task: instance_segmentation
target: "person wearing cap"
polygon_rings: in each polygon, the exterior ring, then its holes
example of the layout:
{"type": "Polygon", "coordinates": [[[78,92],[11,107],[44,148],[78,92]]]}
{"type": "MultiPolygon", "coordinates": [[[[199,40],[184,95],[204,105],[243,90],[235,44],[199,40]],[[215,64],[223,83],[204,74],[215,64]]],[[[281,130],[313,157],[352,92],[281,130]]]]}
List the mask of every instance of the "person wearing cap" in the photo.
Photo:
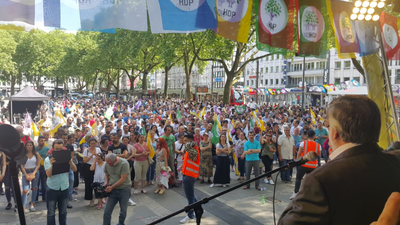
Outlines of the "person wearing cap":
{"type": "MultiPolygon", "coordinates": [[[[184,161],[182,166],[177,169],[181,170],[183,174],[183,180],[182,182],[185,194],[188,201],[188,206],[196,202],[197,202],[197,198],[194,193],[194,185],[199,175],[200,167],[200,151],[193,140],[193,135],[187,134],[184,139],[185,144],[184,157],[184,161]]],[[[179,222],[183,224],[194,221],[194,211],[193,209],[188,212],[186,217],[179,222]]]]}

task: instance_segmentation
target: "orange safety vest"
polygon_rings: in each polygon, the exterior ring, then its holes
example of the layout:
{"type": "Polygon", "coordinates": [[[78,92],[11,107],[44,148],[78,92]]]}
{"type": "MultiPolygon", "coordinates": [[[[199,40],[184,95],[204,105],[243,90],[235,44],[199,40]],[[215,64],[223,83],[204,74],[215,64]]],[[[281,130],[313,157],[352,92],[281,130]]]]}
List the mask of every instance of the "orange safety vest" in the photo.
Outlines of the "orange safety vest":
{"type": "Polygon", "coordinates": [[[187,151],[185,154],[183,160],[182,172],[184,175],[196,178],[199,176],[200,164],[200,152],[197,146],[194,146],[198,153],[197,160],[196,162],[189,159],[189,154],[187,151]]]}
{"type": "MultiPolygon", "coordinates": [[[[303,157],[309,152],[313,151],[317,153],[319,156],[320,152],[320,145],[317,143],[313,141],[304,141],[304,148],[301,156],[303,157]]],[[[319,160],[314,160],[316,161],[310,161],[306,163],[303,165],[302,166],[307,168],[311,168],[315,169],[317,166],[317,161],[319,160]]]]}

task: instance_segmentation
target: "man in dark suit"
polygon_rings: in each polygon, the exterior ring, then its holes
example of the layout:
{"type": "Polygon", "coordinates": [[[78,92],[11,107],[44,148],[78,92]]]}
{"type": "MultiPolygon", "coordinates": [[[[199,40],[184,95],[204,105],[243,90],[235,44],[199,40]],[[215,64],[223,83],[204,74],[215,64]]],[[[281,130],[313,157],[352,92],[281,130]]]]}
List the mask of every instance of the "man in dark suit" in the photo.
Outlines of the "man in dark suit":
{"type": "Polygon", "coordinates": [[[400,159],[393,155],[383,153],[378,144],[381,127],[381,119],[379,110],[376,104],[367,97],[359,96],[344,96],[333,100],[328,109],[329,133],[329,138],[333,151],[327,164],[318,168],[304,178],[301,189],[281,216],[278,224],[338,224],[342,225],[349,224],[369,224],[377,220],[385,205],[386,201],[392,192],[400,191],[400,159]]]}

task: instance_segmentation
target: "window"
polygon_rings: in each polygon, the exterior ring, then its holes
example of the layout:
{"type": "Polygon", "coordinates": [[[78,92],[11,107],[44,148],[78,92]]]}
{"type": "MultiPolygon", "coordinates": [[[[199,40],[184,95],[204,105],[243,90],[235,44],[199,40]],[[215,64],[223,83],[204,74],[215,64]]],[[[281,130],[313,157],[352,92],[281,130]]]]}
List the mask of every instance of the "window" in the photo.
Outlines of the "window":
{"type": "Polygon", "coordinates": [[[279,79],[276,79],[276,85],[279,85],[279,79]]]}
{"type": "Polygon", "coordinates": [[[265,73],[268,73],[268,67],[265,68],[265,73]]]}
{"type": "Polygon", "coordinates": [[[350,61],[345,61],[344,64],[344,68],[350,68],[350,61]]]}
{"type": "Polygon", "coordinates": [[[321,76],[317,76],[319,77],[315,77],[315,84],[323,84],[323,77],[321,76]]]}
{"type": "Polygon", "coordinates": [[[354,77],[353,79],[357,81],[359,84],[360,82],[360,77],[354,77]]]}
{"type": "Polygon", "coordinates": [[[279,66],[276,66],[276,71],[277,73],[281,71],[279,71],[279,66]]]}
{"type": "Polygon", "coordinates": [[[249,80],[247,80],[247,86],[249,86],[249,80]]]}
{"type": "Polygon", "coordinates": [[[268,79],[265,79],[265,85],[268,85],[268,79]]]}
{"type": "Polygon", "coordinates": [[[400,84],[400,69],[396,69],[395,72],[395,77],[396,75],[395,80],[395,84],[400,84]]]}
{"type": "Polygon", "coordinates": [[[263,85],[263,80],[261,78],[261,85],[263,85]]]}
{"type": "Polygon", "coordinates": [[[282,77],[281,82],[281,84],[285,84],[285,81],[282,77]]]}
{"type": "Polygon", "coordinates": [[[273,85],[273,79],[270,79],[270,85],[273,85]]]}
{"type": "Polygon", "coordinates": [[[281,66],[281,71],[284,72],[285,70],[284,66],[281,66]]]}
{"type": "Polygon", "coordinates": [[[335,69],[341,69],[341,63],[342,62],[339,61],[335,62],[335,69]]]}
{"type": "Polygon", "coordinates": [[[271,73],[273,73],[273,67],[271,67],[271,73]]]}
{"type": "Polygon", "coordinates": [[[334,83],[340,83],[340,78],[335,78],[334,83]]]}
{"type": "Polygon", "coordinates": [[[263,72],[263,68],[261,68],[260,71],[261,75],[263,72]]]}
{"type": "Polygon", "coordinates": [[[312,62],[310,66],[310,69],[313,70],[314,70],[315,64],[314,66],[314,62],[312,62]]]}
{"type": "Polygon", "coordinates": [[[251,86],[255,85],[254,84],[254,80],[251,80],[251,86]]]}
{"type": "Polygon", "coordinates": [[[247,76],[249,74],[249,70],[247,70],[246,72],[247,76]]]}
{"type": "Polygon", "coordinates": [[[349,81],[351,79],[349,77],[345,77],[344,80],[345,81],[349,81]]]}

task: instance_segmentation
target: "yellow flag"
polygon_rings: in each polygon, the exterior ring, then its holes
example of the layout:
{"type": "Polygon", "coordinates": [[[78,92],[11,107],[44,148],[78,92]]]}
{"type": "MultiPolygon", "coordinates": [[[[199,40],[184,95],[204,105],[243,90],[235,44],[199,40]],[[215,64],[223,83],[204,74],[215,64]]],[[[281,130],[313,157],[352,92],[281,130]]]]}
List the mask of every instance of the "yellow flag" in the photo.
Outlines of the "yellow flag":
{"type": "Polygon", "coordinates": [[[222,37],[243,43],[247,43],[248,39],[248,34],[250,29],[252,12],[253,0],[246,0],[238,1],[234,0],[230,1],[222,1],[227,3],[222,3],[216,0],[217,10],[216,9],[218,22],[217,34],[222,37]],[[232,4],[237,4],[237,7],[235,6],[233,11],[232,4]]]}
{"type": "Polygon", "coordinates": [[[92,129],[91,134],[93,137],[97,137],[98,135],[97,123],[95,121],[92,126],[92,129]]]}
{"type": "Polygon", "coordinates": [[[169,115],[169,119],[171,120],[171,124],[173,121],[171,115],[171,113],[169,115]]]}
{"type": "Polygon", "coordinates": [[[39,135],[39,130],[37,128],[36,124],[33,122],[32,121],[31,128],[32,126],[33,135],[34,137],[38,137],[39,135]]]}
{"type": "Polygon", "coordinates": [[[217,123],[219,130],[222,130],[222,127],[220,122],[215,112],[214,114],[214,121],[217,121],[217,123]]]}
{"type": "Polygon", "coordinates": [[[149,131],[148,133],[147,139],[146,141],[146,145],[150,152],[149,156],[152,158],[154,157],[155,153],[155,151],[152,145],[151,144],[151,136],[149,131]]]}
{"type": "Polygon", "coordinates": [[[85,137],[82,137],[81,142],[80,140],[79,145],[86,143],[85,137]]]}
{"type": "Polygon", "coordinates": [[[316,120],[315,119],[316,117],[314,113],[310,107],[310,111],[312,119],[312,123],[315,124],[316,124],[316,120]]]}

